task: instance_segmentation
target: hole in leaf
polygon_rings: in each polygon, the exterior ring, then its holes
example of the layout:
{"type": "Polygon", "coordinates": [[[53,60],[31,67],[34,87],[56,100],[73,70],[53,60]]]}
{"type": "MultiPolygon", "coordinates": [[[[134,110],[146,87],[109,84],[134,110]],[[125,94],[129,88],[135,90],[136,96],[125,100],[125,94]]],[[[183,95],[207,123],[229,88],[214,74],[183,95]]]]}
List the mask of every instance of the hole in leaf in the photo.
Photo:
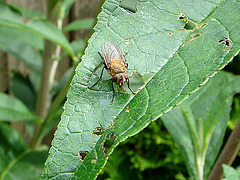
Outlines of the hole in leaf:
{"type": "Polygon", "coordinates": [[[189,20],[185,23],[185,24],[183,28],[187,30],[192,30],[196,28],[196,24],[193,22],[189,20]]]}
{"type": "Polygon", "coordinates": [[[178,17],[179,20],[184,21],[185,21],[185,24],[183,25],[183,29],[190,30],[191,30],[195,29],[197,25],[196,24],[196,23],[188,19],[185,15],[186,14],[180,13],[180,15],[178,17]]]}
{"type": "Polygon", "coordinates": [[[128,11],[132,13],[136,13],[137,10],[136,5],[138,2],[138,0],[122,0],[120,4],[120,6],[127,10],[128,11]]]}
{"type": "Polygon", "coordinates": [[[100,127],[96,127],[92,133],[93,134],[99,136],[103,134],[104,130],[100,127]]]}
{"type": "Polygon", "coordinates": [[[192,33],[191,36],[194,40],[195,39],[199,37],[199,36],[203,34],[199,33],[195,32],[197,33],[192,33]]]}
{"type": "Polygon", "coordinates": [[[180,13],[179,17],[177,18],[180,20],[188,21],[186,20],[188,20],[187,17],[186,18],[184,13],[180,13]]]}
{"type": "Polygon", "coordinates": [[[222,44],[227,47],[231,47],[233,44],[234,43],[230,40],[232,39],[226,38],[225,37],[218,40],[219,45],[220,44],[222,44]]]}
{"type": "Polygon", "coordinates": [[[109,133],[105,138],[102,145],[102,150],[103,156],[105,156],[111,147],[114,143],[116,139],[115,133],[113,131],[109,133]]]}
{"type": "Polygon", "coordinates": [[[78,155],[79,159],[83,161],[89,153],[90,152],[82,150],[78,152],[78,155]]]}
{"type": "Polygon", "coordinates": [[[92,160],[91,158],[91,164],[96,164],[97,163],[97,159],[93,158],[92,160]]]}
{"type": "Polygon", "coordinates": [[[124,40],[125,44],[130,44],[131,43],[130,40],[124,40]]]}
{"type": "Polygon", "coordinates": [[[126,113],[130,112],[129,107],[128,105],[125,111],[126,113]]]}
{"type": "Polygon", "coordinates": [[[118,118],[116,118],[108,127],[107,129],[109,129],[113,128],[114,124],[120,119],[118,118]]]}
{"type": "Polygon", "coordinates": [[[206,27],[208,23],[201,23],[198,27],[198,29],[203,28],[205,28],[206,27]]]}

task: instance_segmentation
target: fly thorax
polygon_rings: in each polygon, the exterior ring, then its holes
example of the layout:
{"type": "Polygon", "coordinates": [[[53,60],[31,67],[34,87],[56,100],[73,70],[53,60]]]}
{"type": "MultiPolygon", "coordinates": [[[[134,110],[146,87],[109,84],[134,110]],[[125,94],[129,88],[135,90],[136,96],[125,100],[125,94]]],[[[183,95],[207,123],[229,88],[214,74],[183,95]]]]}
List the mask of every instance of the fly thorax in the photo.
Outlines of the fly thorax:
{"type": "Polygon", "coordinates": [[[110,74],[113,76],[116,74],[121,73],[127,73],[127,69],[125,63],[121,60],[117,59],[113,59],[111,62],[110,66],[111,70],[110,74]]]}

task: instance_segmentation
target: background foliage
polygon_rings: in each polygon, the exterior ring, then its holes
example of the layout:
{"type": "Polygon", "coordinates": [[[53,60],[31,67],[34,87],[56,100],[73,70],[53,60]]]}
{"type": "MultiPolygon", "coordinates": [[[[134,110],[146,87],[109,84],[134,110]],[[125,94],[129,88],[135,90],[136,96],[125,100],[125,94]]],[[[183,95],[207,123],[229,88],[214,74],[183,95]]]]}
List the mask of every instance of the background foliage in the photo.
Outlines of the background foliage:
{"type": "MultiPolygon", "coordinates": [[[[0,134],[1,138],[0,151],[0,179],[39,179],[47,155],[48,147],[42,143],[43,137],[53,130],[60,118],[66,93],[71,84],[61,121],[56,132],[42,176],[45,179],[73,178],[78,179],[93,179],[100,173],[97,179],[185,179],[189,177],[193,179],[207,179],[222,145],[235,125],[240,114],[239,97],[240,83],[239,73],[240,69],[238,53],[240,45],[238,8],[240,3],[233,0],[191,3],[191,8],[188,1],[180,1],[176,4],[151,0],[147,1],[126,1],[108,0],[104,4],[95,27],[84,56],[82,56],[87,42],[81,38],[70,42],[63,33],[83,29],[91,29],[96,21],[90,18],[77,20],[63,27],[63,21],[67,16],[74,1],[48,1],[46,15],[8,4],[0,2],[0,48],[5,52],[13,55],[31,69],[31,73],[27,76],[17,71],[12,71],[11,78],[10,95],[0,93],[0,134]],[[118,87],[114,86],[117,90],[114,102],[110,103],[112,96],[111,81],[100,81],[95,87],[89,88],[98,79],[94,72],[99,75],[101,59],[98,55],[101,45],[108,41],[116,42],[127,55],[128,71],[132,88],[138,92],[136,96],[120,91],[118,87]],[[68,55],[73,65],[58,82],[55,78],[56,68],[60,60],[68,55]],[[24,124],[29,140],[21,140],[27,134],[20,134],[9,125],[16,121],[24,124]],[[216,73],[233,58],[235,59],[225,68],[230,73],[222,72],[216,73]]],[[[224,165],[224,172],[229,179],[232,171],[237,178],[237,171],[224,165]]],[[[239,162],[232,165],[237,168],[239,162]]],[[[108,78],[105,72],[104,79],[108,78]]]]}

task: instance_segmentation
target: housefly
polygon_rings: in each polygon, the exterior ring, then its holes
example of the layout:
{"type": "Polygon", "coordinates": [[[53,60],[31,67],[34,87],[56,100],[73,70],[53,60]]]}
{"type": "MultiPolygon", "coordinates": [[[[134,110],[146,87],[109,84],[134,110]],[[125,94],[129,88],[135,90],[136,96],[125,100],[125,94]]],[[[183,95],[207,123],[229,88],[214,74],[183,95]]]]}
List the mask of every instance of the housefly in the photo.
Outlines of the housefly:
{"type": "Polygon", "coordinates": [[[131,89],[129,85],[129,78],[127,74],[127,66],[128,66],[126,62],[125,57],[119,46],[111,42],[108,42],[103,44],[101,49],[102,53],[102,55],[98,52],[102,59],[104,67],[102,70],[101,74],[97,82],[92,85],[92,87],[96,85],[102,78],[103,72],[103,71],[105,68],[112,77],[112,85],[113,93],[112,102],[114,98],[114,91],[113,82],[117,83],[120,87],[121,90],[123,90],[123,86],[126,81],[130,91],[134,94],[135,94],[131,89]]]}

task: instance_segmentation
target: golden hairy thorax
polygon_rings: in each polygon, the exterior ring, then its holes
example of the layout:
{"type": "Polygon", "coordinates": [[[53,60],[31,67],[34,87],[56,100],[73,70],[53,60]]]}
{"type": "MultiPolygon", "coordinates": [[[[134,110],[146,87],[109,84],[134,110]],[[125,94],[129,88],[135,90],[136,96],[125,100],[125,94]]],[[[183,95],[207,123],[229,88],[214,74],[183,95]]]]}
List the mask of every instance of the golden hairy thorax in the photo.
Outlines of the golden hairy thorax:
{"type": "Polygon", "coordinates": [[[112,76],[114,76],[114,75],[119,73],[123,73],[127,74],[127,69],[124,62],[121,60],[117,59],[113,59],[111,62],[110,67],[110,69],[108,69],[109,74],[112,76]]]}

